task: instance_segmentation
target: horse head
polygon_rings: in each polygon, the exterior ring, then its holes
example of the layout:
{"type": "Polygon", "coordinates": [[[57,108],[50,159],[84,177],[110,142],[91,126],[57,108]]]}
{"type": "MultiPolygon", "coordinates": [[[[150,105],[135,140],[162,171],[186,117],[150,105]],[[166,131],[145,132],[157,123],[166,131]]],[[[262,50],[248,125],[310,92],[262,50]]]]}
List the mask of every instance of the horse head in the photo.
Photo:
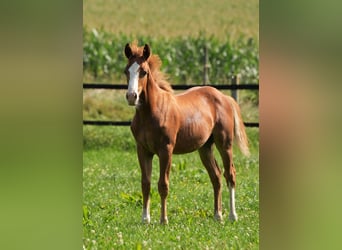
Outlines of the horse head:
{"type": "Polygon", "coordinates": [[[128,102],[128,104],[134,106],[138,105],[139,101],[139,97],[141,93],[146,86],[147,82],[147,77],[150,72],[149,66],[147,61],[150,58],[151,52],[149,45],[145,44],[144,48],[138,47],[134,44],[132,46],[127,43],[124,51],[127,58],[128,62],[125,69],[125,73],[127,80],[128,85],[128,89],[126,94],[126,98],[128,102]]]}

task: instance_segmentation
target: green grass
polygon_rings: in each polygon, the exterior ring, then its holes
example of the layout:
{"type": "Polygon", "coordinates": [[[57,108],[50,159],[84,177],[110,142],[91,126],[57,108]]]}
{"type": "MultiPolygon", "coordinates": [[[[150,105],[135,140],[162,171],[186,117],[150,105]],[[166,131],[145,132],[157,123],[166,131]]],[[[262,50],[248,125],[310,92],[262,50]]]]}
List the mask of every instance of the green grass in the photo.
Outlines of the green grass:
{"type": "Polygon", "coordinates": [[[148,36],[170,38],[186,36],[197,36],[201,31],[208,36],[214,36],[220,39],[226,39],[228,34],[231,39],[235,40],[241,36],[258,40],[259,20],[259,0],[241,0],[237,1],[215,0],[189,0],[185,1],[181,0],[166,1],[162,0],[127,1],[121,0],[112,1],[98,0],[83,0],[83,22],[84,26],[90,29],[94,28],[98,29],[102,28],[107,31],[118,34],[119,33],[138,36],[148,36]]]}
{"type": "MultiPolygon", "coordinates": [[[[135,142],[128,127],[100,127],[84,126],[84,150],[83,159],[84,163],[83,182],[83,224],[84,228],[83,243],[85,249],[247,249],[258,249],[259,241],[259,179],[258,174],[259,158],[258,129],[246,129],[251,143],[251,158],[244,158],[236,148],[234,152],[234,161],[236,166],[237,174],[236,204],[239,221],[232,223],[228,221],[229,205],[229,194],[226,185],[223,191],[223,209],[224,223],[218,223],[213,218],[213,191],[208,175],[201,163],[197,152],[185,155],[174,155],[170,177],[170,192],[168,200],[168,209],[169,225],[165,226],[159,225],[160,207],[157,185],[159,173],[158,158],[154,157],[153,166],[151,193],[151,225],[145,225],[141,223],[142,200],[140,178],[140,171],[135,151],[135,142]]],[[[221,159],[217,157],[219,164],[221,159]]]]}

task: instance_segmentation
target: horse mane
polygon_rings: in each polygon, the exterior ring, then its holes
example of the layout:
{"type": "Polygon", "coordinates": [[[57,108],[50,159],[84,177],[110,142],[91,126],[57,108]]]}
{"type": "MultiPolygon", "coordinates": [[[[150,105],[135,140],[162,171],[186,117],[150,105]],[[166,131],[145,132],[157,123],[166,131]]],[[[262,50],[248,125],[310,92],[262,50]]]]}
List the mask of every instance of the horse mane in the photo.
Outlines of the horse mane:
{"type": "MultiPolygon", "coordinates": [[[[160,71],[160,68],[162,64],[162,62],[159,56],[154,54],[151,51],[151,54],[147,61],[148,64],[151,71],[151,73],[155,82],[157,83],[160,88],[168,92],[173,92],[173,90],[171,86],[167,80],[167,78],[164,73],[160,71]]],[[[143,54],[143,47],[139,47],[137,42],[136,40],[131,43],[131,49],[134,57],[141,57],[143,54]]]]}

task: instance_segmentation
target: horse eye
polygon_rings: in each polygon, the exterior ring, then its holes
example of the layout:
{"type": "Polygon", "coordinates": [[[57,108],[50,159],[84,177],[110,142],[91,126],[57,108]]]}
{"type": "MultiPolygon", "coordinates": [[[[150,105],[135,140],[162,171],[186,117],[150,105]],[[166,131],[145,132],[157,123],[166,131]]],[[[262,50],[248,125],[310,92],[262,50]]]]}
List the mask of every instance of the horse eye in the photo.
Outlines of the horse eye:
{"type": "Polygon", "coordinates": [[[141,78],[145,76],[147,73],[146,71],[142,70],[139,72],[139,77],[141,78]]]}

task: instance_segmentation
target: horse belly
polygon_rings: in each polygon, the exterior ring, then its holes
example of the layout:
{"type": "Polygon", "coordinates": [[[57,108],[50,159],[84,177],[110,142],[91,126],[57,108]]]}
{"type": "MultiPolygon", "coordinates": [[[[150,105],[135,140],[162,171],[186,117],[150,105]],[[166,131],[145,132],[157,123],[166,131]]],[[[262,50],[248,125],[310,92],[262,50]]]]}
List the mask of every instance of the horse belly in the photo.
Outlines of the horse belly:
{"type": "Polygon", "coordinates": [[[192,152],[198,149],[204,145],[207,141],[212,133],[214,125],[214,115],[207,109],[203,109],[199,110],[192,107],[187,109],[183,107],[182,111],[185,112],[182,119],[180,125],[177,135],[176,144],[174,150],[174,154],[179,154],[192,152]]]}
{"type": "Polygon", "coordinates": [[[193,152],[203,146],[209,138],[210,136],[210,132],[206,132],[200,131],[202,132],[196,131],[180,131],[177,135],[176,143],[174,149],[174,154],[181,154],[193,152]]]}

